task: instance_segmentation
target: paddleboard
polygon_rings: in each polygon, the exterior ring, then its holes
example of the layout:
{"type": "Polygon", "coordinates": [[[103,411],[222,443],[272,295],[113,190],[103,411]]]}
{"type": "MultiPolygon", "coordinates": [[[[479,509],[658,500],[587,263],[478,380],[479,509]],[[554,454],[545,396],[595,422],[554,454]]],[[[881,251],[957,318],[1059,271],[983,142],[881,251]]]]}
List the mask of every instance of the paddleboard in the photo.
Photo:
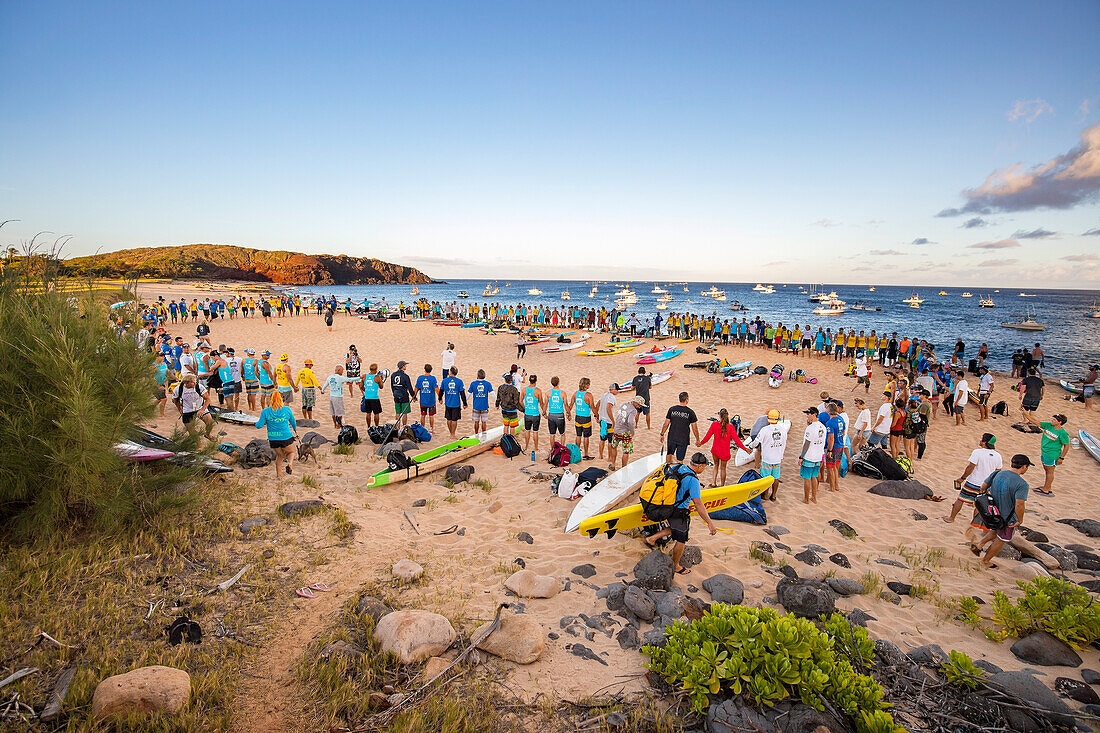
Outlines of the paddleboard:
{"type": "Polygon", "coordinates": [[[233,472],[233,468],[218,460],[203,456],[196,456],[188,452],[178,452],[178,447],[171,439],[139,426],[135,426],[131,434],[132,442],[146,447],[158,449],[173,453],[168,459],[171,463],[188,466],[198,464],[208,473],[226,473],[233,472]]]}
{"type": "Polygon", "coordinates": [[[753,361],[744,361],[721,368],[721,370],[730,373],[739,372],[751,368],[753,361]]]}
{"type": "Polygon", "coordinates": [[[433,321],[433,324],[439,326],[460,326],[463,324],[458,321],[433,321]]]}
{"type": "MultiPolygon", "coordinates": [[[[673,375],[673,371],[666,371],[651,376],[651,386],[655,386],[664,382],[671,378],[673,375]]],[[[619,389],[620,391],[625,392],[634,391],[632,379],[629,381],[618,383],[619,389]]]]}
{"type": "Polygon", "coordinates": [[[643,480],[664,463],[665,457],[661,451],[633,460],[627,466],[612,473],[586,493],[577,503],[568,520],[565,531],[572,532],[580,528],[583,522],[602,513],[640,485],[643,480]]]}
{"type": "Polygon", "coordinates": [[[1066,390],[1074,394],[1082,394],[1082,388],[1078,386],[1072,384],[1064,380],[1059,380],[1059,384],[1066,390]]]}
{"type": "Polygon", "coordinates": [[[141,445],[132,441],[124,441],[115,445],[114,449],[119,455],[127,460],[135,462],[143,462],[161,459],[168,458],[174,455],[172,451],[153,448],[141,445]]]}
{"type": "Polygon", "coordinates": [[[258,418],[243,412],[237,411],[229,411],[212,405],[208,408],[211,415],[217,420],[237,424],[249,426],[254,426],[258,422],[258,418]]]}
{"type": "Polygon", "coordinates": [[[481,433],[445,444],[410,457],[414,464],[409,469],[392,470],[388,468],[373,475],[367,481],[366,488],[395,484],[410,480],[454,464],[490,449],[498,442],[503,433],[503,425],[481,433]]]}
{"type": "Polygon", "coordinates": [[[1081,444],[1091,456],[1100,462],[1100,442],[1090,434],[1080,429],[1078,433],[1079,440],[1081,444]]]}
{"type": "Polygon", "coordinates": [[[467,323],[461,324],[462,329],[463,328],[485,327],[488,324],[485,322],[473,322],[471,323],[467,323]]]}
{"type": "Polygon", "coordinates": [[[544,348],[541,350],[546,353],[553,353],[577,349],[584,345],[589,338],[587,335],[582,337],[579,341],[575,343],[561,344],[544,348]]]}
{"type": "Polygon", "coordinates": [[[607,348],[584,351],[579,351],[577,355],[586,356],[600,356],[615,355],[627,353],[637,347],[635,346],[627,346],[629,347],[617,348],[607,348]]]}
{"type": "Polygon", "coordinates": [[[649,364],[662,362],[675,357],[683,353],[683,349],[670,349],[641,357],[636,363],[641,364],[649,364]]]}
{"type": "Polygon", "coordinates": [[[743,370],[745,371],[733,372],[734,373],[727,372],[726,376],[723,379],[724,382],[734,382],[739,381],[752,375],[752,370],[743,370]]]}
{"type": "Polygon", "coordinates": [[[680,339],[679,338],[678,343],[689,343],[695,340],[691,338],[686,338],[684,339],[680,339]]]}
{"type": "MultiPolygon", "coordinates": [[[[626,531],[659,523],[648,519],[645,515],[639,502],[626,507],[589,518],[580,522],[578,529],[582,533],[594,538],[597,534],[606,533],[610,539],[619,531],[626,531]]],[[[702,490],[701,498],[708,512],[735,506],[750,500],[764,493],[774,483],[774,477],[769,476],[756,481],[702,490]]],[[[690,512],[692,517],[697,515],[693,503],[690,512]]]]}

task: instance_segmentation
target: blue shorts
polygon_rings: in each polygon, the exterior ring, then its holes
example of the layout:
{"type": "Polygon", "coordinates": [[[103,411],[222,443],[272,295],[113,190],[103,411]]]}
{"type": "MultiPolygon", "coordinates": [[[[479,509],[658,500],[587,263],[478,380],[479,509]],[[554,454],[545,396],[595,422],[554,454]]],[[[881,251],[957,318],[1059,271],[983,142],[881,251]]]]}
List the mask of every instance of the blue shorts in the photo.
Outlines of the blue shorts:
{"type": "Polygon", "coordinates": [[[781,466],[778,464],[773,464],[761,463],[760,473],[762,477],[766,477],[771,476],[778,480],[780,479],[781,466]]]}
{"type": "Polygon", "coordinates": [[[600,437],[601,441],[610,441],[612,436],[611,427],[613,426],[609,423],[600,420],[600,437]]]}
{"type": "Polygon", "coordinates": [[[1048,458],[1042,457],[1041,460],[1041,464],[1046,467],[1053,467],[1057,465],[1057,460],[1061,457],[1058,456],[1048,462],[1048,458]]]}
{"type": "Polygon", "coordinates": [[[888,444],[889,435],[872,432],[870,436],[867,440],[867,444],[873,447],[877,446],[885,448],[888,444]]]}
{"type": "Polygon", "coordinates": [[[816,478],[819,476],[821,463],[820,461],[815,461],[803,460],[800,469],[800,477],[807,480],[816,478]]]}

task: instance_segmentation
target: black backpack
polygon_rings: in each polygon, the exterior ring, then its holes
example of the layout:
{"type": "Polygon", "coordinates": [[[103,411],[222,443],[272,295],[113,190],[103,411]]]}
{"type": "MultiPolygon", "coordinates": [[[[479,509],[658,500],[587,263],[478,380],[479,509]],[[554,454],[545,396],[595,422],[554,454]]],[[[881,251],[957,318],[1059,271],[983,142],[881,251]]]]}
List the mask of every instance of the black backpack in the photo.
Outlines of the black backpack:
{"type": "Polygon", "coordinates": [[[523,450],[514,435],[506,432],[500,439],[498,444],[504,455],[510,459],[522,454],[523,450]]]}
{"type": "Polygon", "coordinates": [[[1006,416],[1008,415],[1008,407],[1007,403],[1003,399],[994,405],[991,409],[991,413],[995,415],[1006,416]]]}
{"type": "Polygon", "coordinates": [[[864,456],[865,461],[878,470],[883,480],[905,480],[909,477],[907,471],[893,458],[887,452],[880,448],[876,447],[864,456]]]}
{"type": "Polygon", "coordinates": [[[244,454],[241,460],[242,465],[248,468],[256,468],[268,466],[273,460],[274,455],[269,443],[270,442],[259,439],[253,439],[244,447],[244,454]]]}
{"type": "Polygon", "coordinates": [[[348,425],[344,425],[340,430],[338,434],[337,441],[338,444],[347,445],[355,444],[359,442],[358,430],[354,426],[348,425]]]}
{"type": "MultiPolygon", "coordinates": [[[[1004,529],[1007,525],[1006,518],[1000,513],[990,492],[986,491],[976,496],[974,500],[974,507],[981,520],[982,524],[987,528],[991,530],[997,530],[1004,529]]],[[[985,482],[991,485],[992,479],[1001,471],[996,471],[985,482]]]]}
{"type": "Polygon", "coordinates": [[[379,445],[397,441],[397,434],[396,427],[390,423],[385,425],[372,425],[367,428],[367,434],[370,441],[375,444],[379,445]]]}
{"type": "Polygon", "coordinates": [[[185,616],[179,616],[166,629],[169,643],[174,646],[186,641],[195,644],[201,643],[203,633],[199,624],[185,616]]]}
{"type": "Polygon", "coordinates": [[[387,455],[387,463],[391,471],[405,470],[410,468],[414,465],[413,461],[400,450],[391,450],[387,455]]]}

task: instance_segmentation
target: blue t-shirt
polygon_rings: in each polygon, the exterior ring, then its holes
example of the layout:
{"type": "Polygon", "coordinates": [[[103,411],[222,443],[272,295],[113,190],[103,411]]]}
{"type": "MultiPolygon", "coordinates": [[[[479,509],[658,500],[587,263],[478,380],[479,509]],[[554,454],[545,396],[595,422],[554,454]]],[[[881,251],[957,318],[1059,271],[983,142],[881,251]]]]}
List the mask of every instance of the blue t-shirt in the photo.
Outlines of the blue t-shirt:
{"type": "Polygon", "coordinates": [[[465,386],[462,380],[454,376],[448,376],[443,379],[441,387],[444,399],[444,406],[450,408],[456,408],[461,406],[462,402],[462,396],[465,386]]]}
{"type": "Polygon", "coordinates": [[[990,492],[999,511],[1008,524],[1016,521],[1015,509],[1017,500],[1027,500],[1029,489],[1027,481],[1013,470],[1000,470],[995,475],[990,485],[990,492]]]}
{"type": "Polygon", "coordinates": [[[832,446],[834,450],[844,447],[844,440],[845,428],[844,421],[839,415],[831,418],[826,422],[827,434],[832,435],[833,439],[832,446]]]}
{"type": "Polygon", "coordinates": [[[479,378],[471,383],[468,390],[472,397],[472,409],[476,411],[487,411],[489,408],[489,396],[494,390],[490,382],[479,378]]]}
{"type": "Polygon", "coordinates": [[[421,375],[414,384],[419,395],[419,405],[426,407],[430,407],[436,405],[436,390],[439,384],[433,375],[421,375]]]}
{"type": "Polygon", "coordinates": [[[286,440],[294,437],[293,431],[296,427],[295,417],[290,407],[284,406],[277,411],[269,407],[263,409],[256,424],[256,429],[267,427],[268,440],[286,440]]]}
{"type": "Polygon", "coordinates": [[[683,466],[680,470],[680,481],[678,495],[683,498],[675,505],[680,509],[686,509],[690,507],[693,500],[701,498],[701,485],[695,473],[692,469],[683,466]]]}
{"type": "Polygon", "coordinates": [[[177,345],[172,347],[171,351],[172,357],[172,368],[177,371],[181,371],[182,368],[180,358],[183,352],[182,346],[177,345]]]}

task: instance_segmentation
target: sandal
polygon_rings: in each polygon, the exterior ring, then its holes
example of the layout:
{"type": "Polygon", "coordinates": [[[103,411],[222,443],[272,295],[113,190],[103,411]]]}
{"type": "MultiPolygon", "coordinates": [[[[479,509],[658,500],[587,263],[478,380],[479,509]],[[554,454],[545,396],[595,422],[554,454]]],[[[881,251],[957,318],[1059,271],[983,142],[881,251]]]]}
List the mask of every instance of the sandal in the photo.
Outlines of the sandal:
{"type": "Polygon", "coordinates": [[[309,585],[308,589],[315,591],[328,592],[332,590],[332,588],[324,583],[317,582],[309,585]]]}
{"type": "Polygon", "coordinates": [[[686,575],[691,573],[691,569],[686,567],[681,566],[680,568],[676,570],[676,574],[686,575]]]}
{"type": "Polygon", "coordinates": [[[1033,489],[1036,493],[1043,495],[1052,496],[1055,492],[1045,490],[1042,488],[1037,487],[1033,489]]]}
{"type": "Polygon", "coordinates": [[[312,599],[316,598],[316,594],[308,587],[301,587],[295,590],[295,594],[303,598],[312,599]]]}
{"type": "Polygon", "coordinates": [[[981,551],[975,544],[971,543],[970,548],[971,553],[977,556],[981,557],[981,551]]]}

